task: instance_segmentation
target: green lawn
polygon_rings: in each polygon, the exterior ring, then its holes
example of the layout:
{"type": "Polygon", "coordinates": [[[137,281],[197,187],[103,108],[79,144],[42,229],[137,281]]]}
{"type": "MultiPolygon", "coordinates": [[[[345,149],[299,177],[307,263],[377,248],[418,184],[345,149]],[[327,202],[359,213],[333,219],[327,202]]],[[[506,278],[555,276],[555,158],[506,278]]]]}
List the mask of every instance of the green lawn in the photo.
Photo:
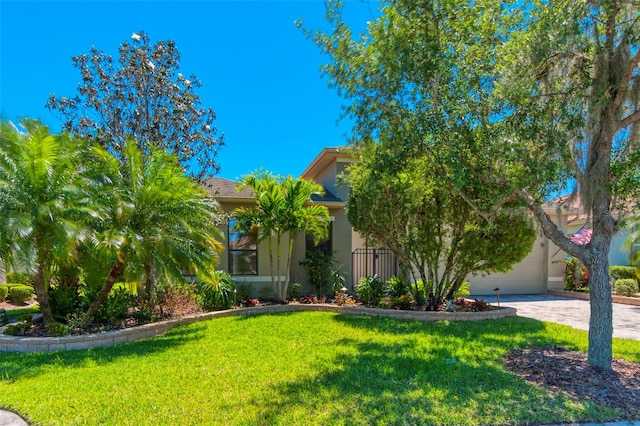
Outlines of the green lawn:
{"type": "MultiPolygon", "coordinates": [[[[176,328],[161,337],[109,348],[44,354],[0,354],[0,405],[22,413],[34,424],[53,425],[133,425],[288,424],[382,424],[533,424],[553,422],[602,421],[620,418],[619,413],[531,386],[505,370],[501,362],[502,354],[518,346],[557,344],[574,349],[586,350],[586,332],[524,318],[511,318],[497,321],[431,323],[309,312],[285,314],[222,318],[176,328]]],[[[614,339],[615,356],[640,362],[640,341],[614,339]]]]}

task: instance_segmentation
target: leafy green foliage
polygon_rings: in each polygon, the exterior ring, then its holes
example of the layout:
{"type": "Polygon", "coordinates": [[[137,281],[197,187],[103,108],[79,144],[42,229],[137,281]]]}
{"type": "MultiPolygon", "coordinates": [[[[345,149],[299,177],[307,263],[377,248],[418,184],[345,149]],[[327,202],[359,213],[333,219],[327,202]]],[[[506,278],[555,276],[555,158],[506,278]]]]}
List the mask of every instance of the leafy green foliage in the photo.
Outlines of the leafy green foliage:
{"type": "Polygon", "coordinates": [[[358,298],[364,303],[370,305],[378,305],[381,299],[386,296],[387,290],[384,282],[376,275],[371,277],[364,277],[359,280],[356,287],[358,298]]]}
{"type": "MultiPolygon", "coordinates": [[[[412,157],[401,151],[394,151],[395,139],[365,148],[361,154],[361,162],[350,165],[347,180],[350,190],[347,206],[347,215],[354,228],[371,243],[387,247],[393,251],[405,276],[416,274],[423,284],[422,294],[417,294],[418,287],[413,287],[413,295],[418,303],[425,301],[438,306],[455,295],[469,274],[484,272],[505,272],[529,253],[537,236],[532,218],[527,215],[522,205],[515,201],[507,203],[488,217],[482,217],[434,171],[433,165],[427,157],[412,157]]],[[[472,190],[475,199],[487,201],[492,195],[479,186],[472,190]]]]}
{"type": "Polygon", "coordinates": [[[218,270],[216,273],[216,278],[215,282],[198,281],[195,285],[195,292],[198,297],[199,304],[205,309],[210,310],[215,310],[228,309],[234,306],[237,300],[237,285],[234,277],[226,271],[218,270]]]}
{"type": "Polygon", "coordinates": [[[32,285],[32,282],[31,277],[28,273],[22,272],[8,272],[6,275],[6,279],[7,283],[18,283],[26,285],[32,285]]]}
{"type": "Polygon", "coordinates": [[[244,233],[250,233],[257,230],[257,242],[268,241],[273,294],[280,302],[286,299],[290,276],[291,262],[295,235],[300,231],[310,236],[316,241],[326,238],[328,230],[329,216],[327,207],[311,203],[311,196],[324,193],[323,187],[313,182],[298,178],[275,176],[267,171],[258,171],[244,177],[238,189],[249,188],[254,192],[256,199],[256,206],[237,208],[233,213],[236,223],[237,230],[244,233]],[[284,272],[285,280],[281,281],[281,251],[285,235],[287,239],[287,262],[284,272]]]}
{"type": "Polygon", "coordinates": [[[299,299],[301,295],[302,286],[303,285],[297,282],[294,282],[289,285],[288,292],[288,300],[295,300],[299,299]]]}
{"type": "Polygon", "coordinates": [[[632,266],[612,265],[609,269],[610,276],[615,280],[622,279],[636,279],[637,268],[632,266]]]}
{"type": "Polygon", "coordinates": [[[6,285],[0,285],[0,302],[4,301],[8,295],[9,289],[6,285]]]}
{"type": "Polygon", "coordinates": [[[144,32],[139,32],[131,42],[125,42],[120,45],[117,63],[108,55],[94,47],[86,54],[74,56],[72,60],[75,68],[79,70],[82,80],[78,87],[78,94],[70,98],[51,95],[47,105],[49,109],[62,115],[65,130],[87,138],[95,139],[108,151],[123,154],[127,138],[136,138],[139,149],[145,152],[153,145],[161,150],[171,152],[178,156],[181,166],[192,175],[202,178],[215,174],[220,168],[215,159],[219,149],[223,144],[223,137],[217,137],[214,125],[215,115],[213,109],[201,107],[201,100],[196,90],[202,85],[194,74],[187,77],[178,72],[180,56],[174,40],[160,41],[152,45],[149,38],[144,32]]]}
{"type": "Polygon", "coordinates": [[[327,296],[334,290],[330,288],[331,271],[334,264],[333,256],[331,253],[327,253],[319,249],[317,249],[306,253],[307,257],[299,263],[306,269],[309,281],[313,286],[317,296],[327,296]]]}
{"type": "MultiPolygon", "coordinates": [[[[121,322],[129,316],[129,311],[134,305],[135,299],[130,292],[125,289],[120,288],[111,292],[104,303],[100,305],[94,317],[95,321],[100,324],[113,325],[120,325],[121,322]]],[[[89,297],[90,300],[94,298],[89,297]]]]}
{"type": "Polygon", "coordinates": [[[46,328],[48,335],[56,337],[59,337],[67,335],[70,333],[70,329],[69,329],[68,325],[58,322],[47,323],[46,328]]]}
{"type": "Polygon", "coordinates": [[[617,295],[623,296],[630,297],[634,296],[638,291],[638,283],[635,279],[631,278],[624,278],[620,279],[617,279],[614,284],[614,289],[617,295]]]}
{"type": "Polygon", "coordinates": [[[392,276],[388,281],[387,279],[386,285],[388,289],[388,293],[389,297],[394,298],[401,297],[409,293],[409,285],[405,280],[400,277],[396,276],[392,276]]]}
{"type": "MultiPolygon", "coordinates": [[[[330,31],[305,32],[331,60],[323,68],[331,86],[348,101],[344,113],[355,121],[352,141],[361,147],[373,142],[382,145],[384,150],[394,150],[429,159],[428,167],[443,180],[436,188],[448,187],[484,218],[488,218],[516,199],[524,201],[547,237],[567,253],[580,258],[590,272],[592,346],[589,352],[589,363],[607,369],[611,368],[611,293],[607,260],[612,236],[622,224],[613,210],[624,213],[640,207],[640,147],[640,84],[636,83],[640,68],[638,10],[636,2],[533,2],[475,1],[472,7],[462,7],[459,1],[403,0],[384,3],[379,17],[368,24],[364,34],[355,35],[342,18],[342,2],[335,0],[326,4],[330,31]],[[577,245],[563,233],[541,205],[554,194],[573,186],[579,192],[584,212],[594,219],[591,244],[577,245]]],[[[440,280],[432,279],[437,300],[440,280]]]]}
{"type": "Polygon", "coordinates": [[[17,303],[23,303],[29,300],[33,297],[33,288],[29,286],[21,285],[17,286],[13,286],[9,289],[9,293],[8,297],[12,302],[17,303]]]}

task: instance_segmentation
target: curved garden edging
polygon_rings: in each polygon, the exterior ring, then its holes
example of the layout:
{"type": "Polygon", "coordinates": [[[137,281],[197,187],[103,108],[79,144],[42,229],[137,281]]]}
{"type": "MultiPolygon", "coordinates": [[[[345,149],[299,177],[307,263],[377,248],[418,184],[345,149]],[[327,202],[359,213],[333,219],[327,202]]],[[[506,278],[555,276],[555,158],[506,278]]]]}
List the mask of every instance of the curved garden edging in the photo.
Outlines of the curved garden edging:
{"type": "Polygon", "coordinates": [[[305,311],[333,312],[350,315],[357,315],[380,316],[399,319],[409,319],[427,321],[449,320],[454,321],[472,321],[500,319],[516,315],[516,309],[509,307],[500,307],[488,311],[476,312],[439,312],[392,310],[354,306],[341,306],[322,304],[290,304],[288,305],[274,305],[210,312],[194,316],[154,323],[146,324],[141,326],[101,333],[56,337],[28,337],[0,335],[0,352],[51,352],[61,350],[85,349],[106,346],[158,336],[177,326],[215,318],[242,315],[256,315],[260,314],[305,311]]]}
{"type": "MultiPolygon", "coordinates": [[[[584,293],[576,292],[561,290],[548,290],[546,294],[557,296],[570,298],[582,300],[590,300],[590,297],[589,293],[584,293]]],[[[640,306],[640,298],[636,297],[629,297],[614,295],[612,295],[612,299],[613,303],[616,303],[629,305],[640,306]]]]}

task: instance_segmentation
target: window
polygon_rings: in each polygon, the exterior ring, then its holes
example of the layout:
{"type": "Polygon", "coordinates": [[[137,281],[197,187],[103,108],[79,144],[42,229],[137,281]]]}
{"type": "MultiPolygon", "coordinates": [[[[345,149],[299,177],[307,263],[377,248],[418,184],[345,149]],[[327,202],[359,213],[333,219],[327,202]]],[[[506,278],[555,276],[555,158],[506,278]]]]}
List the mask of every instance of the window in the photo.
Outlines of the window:
{"type": "Polygon", "coordinates": [[[229,273],[236,275],[257,275],[257,247],[255,234],[251,233],[245,233],[234,230],[235,220],[230,218],[228,227],[229,235],[228,241],[229,261],[229,273]]]}
{"type": "Polygon", "coordinates": [[[319,241],[318,245],[316,246],[313,239],[308,235],[306,235],[305,246],[305,252],[307,253],[318,250],[326,254],[332,254],[333,249],[332,238],[333,233],[332,230],[333,226],[333,222],[329,222],[328,229],[328,239],[319,241]]]}

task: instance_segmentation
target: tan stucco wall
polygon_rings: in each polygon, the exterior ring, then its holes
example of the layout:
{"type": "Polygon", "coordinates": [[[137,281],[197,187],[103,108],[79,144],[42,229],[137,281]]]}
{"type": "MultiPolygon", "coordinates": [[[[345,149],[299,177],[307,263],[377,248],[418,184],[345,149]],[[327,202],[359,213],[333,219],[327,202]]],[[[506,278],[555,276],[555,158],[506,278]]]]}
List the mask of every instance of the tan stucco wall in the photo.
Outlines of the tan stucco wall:
{"type": "MultiPolygon", "coordinates": [[[[269,258],[268,241],[265,240],[258,244],[257,258],[258,262],[258,266],[257,275],[234,275],[234,277],[239,284],[243,284],[250,287],[252,296],[260,296],[272,288],[271,279],[271,270],[269,258]],[[262,290],[264,286],[268,290],[262,290]]],[[[225,236],[222,242],[225,249],[219,258],[219,269],[229,272],[228,232],[228,227],[226,226],[221,230],[225,236]]],[[[287,256],[288,240],[288,236],[283,236],[281,242],[282,252],[282,256],[280,264],[281,270],[281,276],[285,275],[287,256]]],[[[243,206],[247,206],[247,204],[235,203],[220,203],[222,210],[232,215],[234,209],[243,206]]],[[[272,240],[275,248],[275,239],[272,240]]]]}

